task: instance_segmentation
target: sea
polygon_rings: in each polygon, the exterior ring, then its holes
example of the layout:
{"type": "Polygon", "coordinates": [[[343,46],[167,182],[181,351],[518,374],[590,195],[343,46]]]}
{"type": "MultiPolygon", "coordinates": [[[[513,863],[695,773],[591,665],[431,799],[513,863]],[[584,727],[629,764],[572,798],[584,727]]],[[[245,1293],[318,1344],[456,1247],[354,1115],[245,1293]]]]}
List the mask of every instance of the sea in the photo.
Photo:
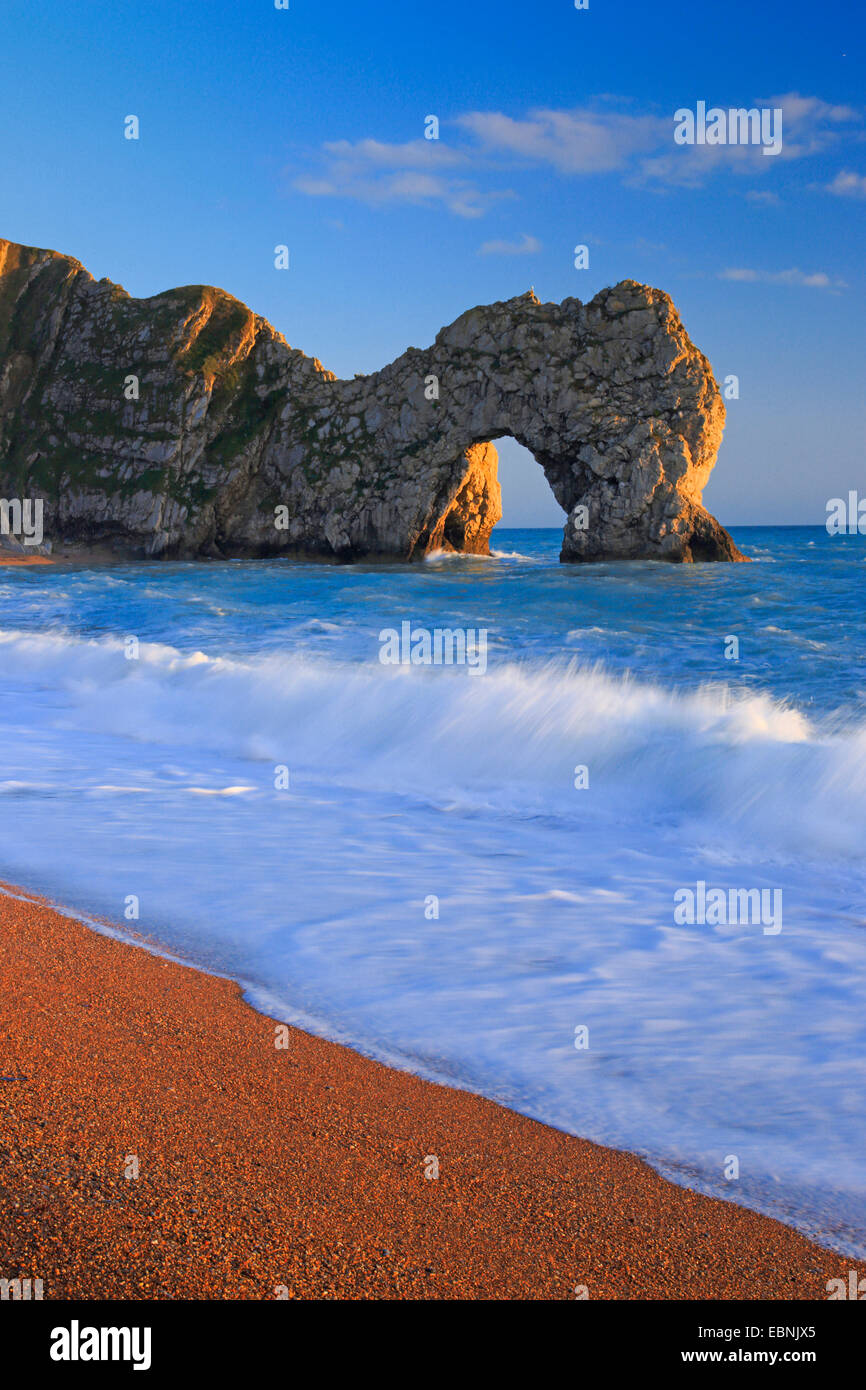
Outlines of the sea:
{"type": "Polygon", "coordinates": [[[0,568],[0,876],[107,930],[145,938],[155,950],[239,981],[253,1007],[416,1074],[484,1095],[559,1129],[640,1155],[671,1180],[777,1217],[845,1255],[866,1258],[866,537],[790,527],[732,529],[752,564],[558,564],[559,530],[495,530],[490,558],[435,556],[423,563],[331,565],[276,560],[0,568]],[[423,658],[437,632],[466,633],[476,664],[383,659],[396,632],[423,658]]]}

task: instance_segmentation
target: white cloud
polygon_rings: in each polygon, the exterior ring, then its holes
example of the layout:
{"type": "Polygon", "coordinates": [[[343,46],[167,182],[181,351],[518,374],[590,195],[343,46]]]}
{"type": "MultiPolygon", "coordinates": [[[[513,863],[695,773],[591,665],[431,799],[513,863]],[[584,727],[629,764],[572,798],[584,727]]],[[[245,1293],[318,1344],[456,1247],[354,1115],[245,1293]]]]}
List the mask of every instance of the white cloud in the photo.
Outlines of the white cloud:
{"type": "Polygon", "coordinates": [[[838,173],[831,183],[825,186],[826,191],[836,195],[857,198],[866,198],[866,177],[850,170],[843,170],[838,173]]]}
{"type": "Polygon", "coordinates": [[[481,216],[494,201],[514,195],[508,190],[484,192],[468,176],[472,162],[467,154],[441,143],[422,139],[392,144],[371,139],[329,142],[323,145],[325,168],[321,175],[301,175],[294,180],[294,188],[310,196],[348,197],[374,205],[392,204],[441,205],[456,215],[469,219],[481,216]]]}
{"type": "Polygon", "coordinates": [[[846,281],[832,278],[824,272],[807,273],[797,268],[774,272],[742,268],[730,268],[719,272],[719,278],[732,281],[754,283],[758,282],[763,283],[835,290],[846,287],[846,281]]]}
{"type": "Polygon", "coordinates": [[[783,114],[783,158],[801,158],[819,152],[842,137],[846,132],[839,131],[837,126],[861,120],[859,113],[851,107],[828,103],[816,97],[804,97],[797,93],[787,93],[759,101],[758,105],[781,109],[783,114]]]}
{"type": "MultiPolygon", "coordinates": [[[[568,176],[619,173],[626,183],[662,187],[699,187],[720,171],[770,179],[781,162],[807,157],[852,134],[851,123],[862,119],[856,109],[795,93],[787,93],[755,104],[782,110],[782,147],[778,158],[766,158],[762,145],[675,145],[673,111],[663,116],[584,107],[567,110],[535,108],[519,119],[498,111],[469,111],[449,123],[449,139],[419,139],[391,143],[371,138],[330,141],[321,146],[319,166],[295,177],[294,188],[308,196],[352,198],[373,205],[406,204],[441,206],[461,218],[478,218],[500,199],[516,196],[511,189],[489,186],[503,168],[537,167],[568,176]]],[[[827,188],[832,193],[858,197],[866,196],[866,178],[844,171],[827,188]]],[[[747,194],[756,201],[773,202],[777,195],[765,190],[747,194]]]]}
{"type": "Polygon", "coordinates": [[[533,254],[538,252],[542,249],[541,242],[533,236],[524,234],[521,242],[509,242],[505,240],[492,240],[484,242],[479,249],[479,254],[486,255],[494,254],[507,255],[533,254]]]}
{"type": "MultiPolygon", "coordinates": [[[[772,159],[765,158],[760,145],[686,145],[675,147],[671,138],[669,150],[642,161],[633,181],[654,183],[683,187],[701,187],[712,176],[720,172],[731,172],[746,175],[768,176],[771,172],[772,159]]],[[[674,124],[671,119],[670,130],[672,134],[674,124]]]]}
{"type": "MultiPolygon", "coordinates": [[[[758,99],[745,107],[781,111],[781,148],[778,157],[766,158],[761,144],[684,145],[674,149],[666,139],[667,150],[641,162],[641,174],[644,179],[675,185],[697,187],[702,185],[715,173],[726,170],[737,174],[771,176],[777,161],[791,161],[817,154],[851,133],[838,127],[862,120],[859,112],[850,107],[826,102],[816,97],[805,97],[796,92],[758,99]]],[[[744,105],[740,102],[726,104],[714,101],[707,104],[726,110],[744,105]]]]}
{"type": "Polygon", "coordinates": [[[632,156],[656,146],[668,131],[668,122],[654,116],[637,116],[580,109],[569,111],[538,109],[529,112],[527,119],[518,120],[499,112],[472,112],[458,118],[458,124],[476,137],[484,151],[498,155],[506,155],[537,164],[546,164],[565,174],[605,172],[625,167],[632,156]]]}
{"type": "Polygon", "coordinates": [[[457,164],[467,164],[467,155],[441,142],[422,138],[407,142],[391,144],[368,138],[355,142],[345,140],[326,142],[323,148],[338,165],[353,173],[359,173],[373,169],[425,169],[438,170],[457,164]]]}
{"type": "Polygon", "coordinates": [[[786,121],[800,124],[833,122],[838,123],[860,120],[860,114],[855,108],[839,104],[832,104],[815,97],[803,97],[798,93],[791,92],[770,98],[760,104],[783,107],[786,121]]]}

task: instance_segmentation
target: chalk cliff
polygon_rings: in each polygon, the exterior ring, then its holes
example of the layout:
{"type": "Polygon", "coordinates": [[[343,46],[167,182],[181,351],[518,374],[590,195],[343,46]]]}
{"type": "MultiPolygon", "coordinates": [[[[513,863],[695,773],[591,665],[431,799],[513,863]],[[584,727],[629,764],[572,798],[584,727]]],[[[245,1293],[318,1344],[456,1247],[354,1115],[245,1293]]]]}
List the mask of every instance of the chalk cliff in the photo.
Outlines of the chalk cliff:
{"type": "Polygon", "coordinates": [[[726,532],[700,504],[721,441],[725,409],[709,363],[691,342],[668,295],[627,279],[588,302],[540,303],[532,293],[467,311],[424,349],[411,348],[379,372],[342,381],[286,341],[268,322],[222,290],[204,286],[182,287],[139,301],[105,278],[98,282],[73,258],[0,240],[0,497],[43,499],[46,541],[54,545],[107,546],[122,555],[227,557],[275,554],[353,559],[365,556],[410,559],[440,548],[483,553],[501,510],[494,439],[510,434],[533,452],[567,516],[561,556],[565,562],[642,557],[678,561],[743,558],[726,532]]]}

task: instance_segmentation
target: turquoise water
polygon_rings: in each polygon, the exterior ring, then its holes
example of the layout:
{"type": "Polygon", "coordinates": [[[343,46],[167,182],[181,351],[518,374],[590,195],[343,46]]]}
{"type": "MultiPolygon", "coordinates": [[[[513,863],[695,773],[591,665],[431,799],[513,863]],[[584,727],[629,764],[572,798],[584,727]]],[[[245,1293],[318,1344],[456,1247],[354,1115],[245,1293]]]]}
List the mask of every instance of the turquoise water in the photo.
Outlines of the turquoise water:
{"type": "Polygon", "coordinates": [[[559,532],[496,531],[493,558],[439,558],[417,566],[322,566],[281,561],[0,570],[1,874],[75,907],[119,922],[137,899],[131,927],[197,963],[239,978],[257,1006],[397,1064],[486,1094],[567,1130],[641,1153],[675,1179],[776,1214],[849,1253],[866,1254],[863,1097],[866,1014],[864,619],[866,540],[804,527],[734,531],[753,565],[558,565],[559,532]],[[402,625],[487,631],[486,668],[381,664],[380,633],[402,625]],[[759,921],[677,921],[675,895],[698,885],[782,895],[778,932],[759,921]]]}
{"type": "Polygon", "coordinates": [[[182,652],[213,641],[222,654],[244,656],[292,648],[338,660],[364,661],[378,650],[377,629],[403,615],[429,626],[446,623],[489,626],[489,642],[501,659],[534,661],[571,656],[682,688],[721,678],[738,688],[765,690],[811,710],[827,712],[860,705],[866,691],[866,568],[866,537],[828,536],[824,528],[737,528],[735,538],[760,566],[664,566],[647,562],[574,567],[559,565],[560,531],[497,530],[492,546],[503,558],[448,557],[419,566],[335,566],[261,562],[126,565],[103,572],[36,570],[0,573],[0,619],[23,631],[42,631],[53,624],[88,638],[128,630],[153,643],[169,640],[182,652]],[[740,635],[740,662],[724,661],[724,636],[740,635]]]}

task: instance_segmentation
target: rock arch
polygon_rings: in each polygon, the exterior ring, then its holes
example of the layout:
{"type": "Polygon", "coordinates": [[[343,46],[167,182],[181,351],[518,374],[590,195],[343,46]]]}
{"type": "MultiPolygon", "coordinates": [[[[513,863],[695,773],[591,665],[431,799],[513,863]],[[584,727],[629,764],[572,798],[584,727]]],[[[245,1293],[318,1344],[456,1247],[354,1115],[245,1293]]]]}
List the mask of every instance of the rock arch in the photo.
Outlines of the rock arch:
{"type": "MultiPolygon", "coordinates": [[[[439,334],[433,346],[423,352],[412,350],[383,371],[358,383],[335,383],[335,396],[357,419],[375,413],[377,469],[386,476],[389,456],[402,459],[401,477],[417,482],[417,496],[429,507],[422,517],[404,515],[400,526],[412,554],[446,542],[456,549],[483,551],[501,510],[492,440],[511,435],[535,456],[567,517],[561,556],[564,561],[650,557],[678,561],[743,558],[729,536],[701,505],[701,495],[716,458],[724,421],[724,406],[708,361],[692,345],[668,296],[629,280],[600,294],[587,306],[571,298],[558,305],[539,303],[531,293],[514,300],[471,310],[439,334]],[[425,382],[436,379],[439,399],[427,400],[425,382]]],[[[346,543],[353,548],[351,529],[346,527],[346,543]]]]}
{"type": "Polygon", "coordinates": [[[679,561],[743,558],[726,532],[701,506],[702,491],[715,461],[724,423],[724,405],[707,359],[692,344],[668,295],[630,280],[599,293],[590,303],[541,304],[532,293],[465,312],[424,350],[411,348],[379,372],[342,381],[287,342],[270,324],[221,290],[196,285],[137,301],[108,280],[96,282],[76,260],[0,240],[0,484],[6,494],[44,497],[49,536],[86,545],[107,542],[125,553],[228,556],[282,553],[352,559],[367,556],[413,559],[439,546],[483,554],[501,512],[494,440],[508,434],[532,451],[567,517],[561,555],[564,561],[651,558],[679,561]],[[141,384],[138,400],[127,400],[122,387],[131,372],[141,384]]]}

